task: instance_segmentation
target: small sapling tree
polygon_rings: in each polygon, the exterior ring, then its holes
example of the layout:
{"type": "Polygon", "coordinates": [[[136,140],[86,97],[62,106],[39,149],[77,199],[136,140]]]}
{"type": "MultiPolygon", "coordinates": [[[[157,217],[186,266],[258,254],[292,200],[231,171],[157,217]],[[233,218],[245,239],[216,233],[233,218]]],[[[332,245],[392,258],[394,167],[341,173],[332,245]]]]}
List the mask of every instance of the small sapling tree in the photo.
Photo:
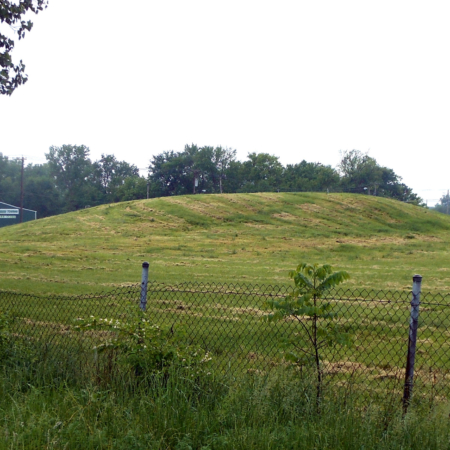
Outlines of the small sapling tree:
{"type": "Polygon", "coordinates": [[[281,300],[269,300],[265,303],[265,307],[273,311],[265,317],[269,322],[283,320],[289,317],[295,319],[303,329],[306,340],[301,337],[301,333],[297,333],[287,340],[288,349],[285,353],[285,358],[300,367],[310,365],[315,367],[317,378],[317,405],[319,406],[321,397],[323,374],[321,363],[321,349],[335,345],[351,345],[351,336],[345,332],[335,323],[338,315],[333,309],[333,305],[323,300],[326,293],[331,289],[348,279],[350,275],[345,271],[333,272],[332,267],[328,264],[323,265],[302,263],[288,275],[294,280],[295,286],[293,292],[281,300]]]}

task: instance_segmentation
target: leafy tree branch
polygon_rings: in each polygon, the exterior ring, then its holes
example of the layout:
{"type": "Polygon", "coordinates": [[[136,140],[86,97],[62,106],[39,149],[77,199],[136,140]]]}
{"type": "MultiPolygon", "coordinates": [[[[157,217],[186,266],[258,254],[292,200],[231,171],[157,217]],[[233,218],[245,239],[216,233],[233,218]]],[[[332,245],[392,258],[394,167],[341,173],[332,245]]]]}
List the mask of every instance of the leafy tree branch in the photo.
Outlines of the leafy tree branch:
{"type": "MultiPolygon", "coordinates": [[[[24,15],[29,11],[37,14],[48,6],[48,0],[22,0],[17,3],[7,0],[0,0],[0,23],[9,25],[19,40],[25,37],[26,31],[30,31],[33,26],[33,22],[24,20],[24,15]]],[[[21,60],[18,65],[13,63],[11,54],[14,48],[15,44],[14,40],[0,32],[0,94],[5,95],[11,95],[18,86],[23,84],[29,79],[25,73],[25,66],[21,60]]]]}

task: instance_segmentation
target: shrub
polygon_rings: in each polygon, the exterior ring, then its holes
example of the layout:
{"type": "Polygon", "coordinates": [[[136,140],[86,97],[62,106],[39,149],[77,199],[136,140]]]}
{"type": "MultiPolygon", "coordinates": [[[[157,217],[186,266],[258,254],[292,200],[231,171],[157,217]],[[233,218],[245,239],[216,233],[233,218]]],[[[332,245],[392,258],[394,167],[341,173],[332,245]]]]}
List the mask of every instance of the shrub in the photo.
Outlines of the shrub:
{"type": "Polygon", "coordinates": [[[84,332],[96,330],[108,332],[107,337],[103,342],[92,348],[95,352],[100,353],[108,351],[111,358],[122,366],[131,369],[135,376],[141,376],[155,374],[168,374],[168,369],[175,367],[184,372],[186,376],[197,377],[202,374],[209,375],[208,366],[211,359],[208,353],[196,346],[192,346],[183,342],[183,334],[179,331],[175,331],[173,327],[162,327],[153,323],[149,318],[146,312],[140,310],[137,305],[133,305],[129,309],[125,319],[117,319],[101,318],[92,316],[88,319],[76,319],[75,329],[84,332]]]}

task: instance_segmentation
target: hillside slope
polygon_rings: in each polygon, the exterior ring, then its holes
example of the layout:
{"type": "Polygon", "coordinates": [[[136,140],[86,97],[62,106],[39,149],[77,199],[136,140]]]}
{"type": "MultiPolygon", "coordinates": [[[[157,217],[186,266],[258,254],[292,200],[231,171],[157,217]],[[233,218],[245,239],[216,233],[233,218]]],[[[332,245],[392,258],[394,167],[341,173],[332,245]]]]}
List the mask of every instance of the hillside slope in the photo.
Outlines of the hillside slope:
{"type": "Polygon", "coordinates": [[[388,199],[349,194],[275,193],[255,194],[201,195],[153,199],[106,205],[0,229],[0,288],[31,292],[84,293],[107,289],[120,284],[139,282],[142,261],[149,260],[152,279],[165,282],[184,280],[257,283],[290,283],[286,273],[302,261],[331,263],[335,268],[348,270],[352,276],[348,286],[378,287],[382,289],[409,288],[414,272],[424,275],[424,288],[446,290],[450,287],[448,274],[450,217],[422,208],[388,199]]]}

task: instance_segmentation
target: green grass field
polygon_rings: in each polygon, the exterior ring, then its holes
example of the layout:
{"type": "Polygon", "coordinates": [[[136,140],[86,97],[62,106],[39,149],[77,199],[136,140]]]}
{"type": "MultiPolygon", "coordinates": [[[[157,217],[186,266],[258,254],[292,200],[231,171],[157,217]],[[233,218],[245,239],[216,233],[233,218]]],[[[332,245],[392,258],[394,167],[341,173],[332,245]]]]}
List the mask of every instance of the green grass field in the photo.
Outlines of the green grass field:
{"type": "MultiPolygon", "coordinates": [[[[423,274],[423,291],[447,293],[448,275],[450,217],[421,208],[383,198],[342,194],[270,194],[204,195],[145,200],[98,207],[0,230],[1,245],[2,289],[37,294],[42,297],[18,301],[7,307],[13,315],[20,318],[24,332],[67,342],[75,338],[70,328],[74,318],[92,314],[104,317],[118,317],[123,311],[122,299],[96,298],[65,302],[45,295],[90,294],[140,282],[142,260],[150,261],[150,279],[171,284],[182,282],[229,284],[222,292],[193,296],[189,291],[172,293],[154,292],[150,294],[148,309],[157,323],[179,323],[194,331],[196,341],[211,350],[222,368],[230,364],[243,370],[280,363],[279,337],[296,331],[293,322],[266,328],[261,326],[263,296],[229,294],[231,284],[292,285],[287,273],[301,261],[328,263],[351,274],[344,287],[351,290],[410,290],[412,274],[423,274]]],[[[409,299],[405,297],[402,302],[376,303],[384,297],[358,296],[358,301],[337,303],[341,324],[351,331],[356,345],[323,356],[329,372],[339,376],[355,370],[375,383],[401,383],[407,336],[409,299]]],[[[447,379],[449,370],[448,343],[449,320],[446,307],[423,308],[418,361],[421,379],[428,386],[447,379]]]]}
{"type": "Polygon", "coordinates": [[[415,206],[381,198],[343,194],[268,194],[204,195],[146,200],[108,205],[0,229],[0,310],[10,312],[12,342],[19,345],[16,355],[0,354],[0,405],[4,419],[0,427],[0,448],[244,448],[423,448],[448,448],[448,408],[450,369],[448,304],[450,217],[415,206]],[[293,284],[287,275],[301,261],[331,264],[337,270],[347,270],[352,278],[342,286],[355,293],[353,299],[332,300],[339,324],[352,335],[353,346],[323,349],[324,397],[320,415],[314,406],[314,379],[288,370],[280,352],[279,339],[300,330],[293,321],[270,324],[262,321],[264,299],[268,293],[281,295],[293,284]],[[124,367],[109,366],[108,354],[99,357],[91,348],[111,335],[94,332],[80,333],[73,328],[74,318],[94,316],[127,320],[126,304],[132,301],[137,309],[142,261],[151,262],[148,313],[153,322],[184,331],[183,342],[199,344],[211,353],[214,378],[201,381],[202,389],[180,375],[147,386],[137,382],[124,367]],[[409,319],[409,293],[414,273],[423,275],[423,292],[432,291],[435,297],[423,295],[418,343],[413,404],[405,418],[400,411],[409,319]],[[255,285],[271,285],[279,288],[248,288],[255,285]],[[4,291],[28,292],[29,297],[4,291]],[[116,289],[110,296],[97,294],[116,289]]]}
{"type": "Polygon", "coordinates": [[[424,277],[423,290],[447,291],[450,281],[450,217],[422,208],[388,199],[349,194],[283,193],[203,195],[153,199],[107,205],[0,229],[0,289],[34,293],[76,294],[96,292],[140,281],[141,263],[145,260],[150,261],[150,279],[160,282],[173,283],[181,281],[227,282],[277,284],[290,283],[286,273],[302,261],[328,263],[338,270],[346,270],[352,275],[347,286],[381,289],[410,289],[412,276],[418,272],[424,277]]]}

